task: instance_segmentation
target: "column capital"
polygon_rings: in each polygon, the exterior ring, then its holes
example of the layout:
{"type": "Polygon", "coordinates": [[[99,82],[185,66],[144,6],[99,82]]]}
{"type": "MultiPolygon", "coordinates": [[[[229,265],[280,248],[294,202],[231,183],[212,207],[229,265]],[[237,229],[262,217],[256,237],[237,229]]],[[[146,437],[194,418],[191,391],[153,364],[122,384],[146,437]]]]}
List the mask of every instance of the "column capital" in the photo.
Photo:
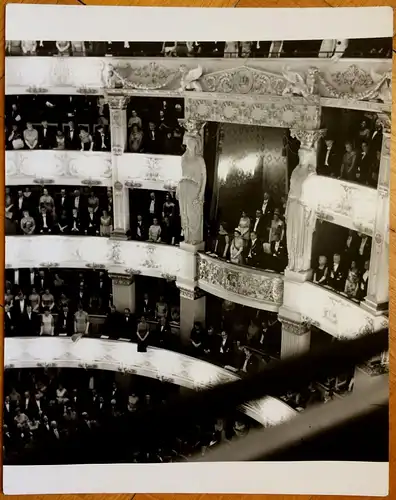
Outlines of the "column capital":
{"type": "Polygon", "coordinates": [[[288,318],[278,315],[278,320],[282,323],[282,327],[284,327],[286,331],[295,335],[302,335],[310,331],[310,329],[307,323],[305,322],[298,322],[289,318],[288,318]]]}
{"type": "Polygon", "coordinates": [[[196,300],[201,298],[205,296],[205,293],[200,288],[196,287],[194,289],[186,288],[178,286],[178,287],[180,291],[180,298],[184,298],[190,300],[196,300]]]}
{"type": "Polygon", "coordinates": [[[290,129],[290,134],[292,138],[295,138],[300,141],[300,148],[305,149],[310,149],[315,148],[320,138],[324,137],[328,129],[305,130],[301,129],[295,129],[290,129]]]}
{"type": "Polygon", "coordinates": [[[134,276],[130,274],[114,273],[109,273],[109,277],[113,282],[114,284],[122,286],[130,286],[134,281],[134,276]]]}
{"type": "Polygon", "coordinates": [[[109,106],[110,110],[119,110],[126,109],[127,105],[129,101],[129,97],[124,95],[112,95],[107,94],[106,97],[107,102],[109,106]]]}
{"type": "Polygon", "coordinates": [[[203,121],[194,120],[190,119],[178,119],[179,124],[184,127],[187,133],[193,136],[200,136],[204,127],[207,123],[203,121]]]}

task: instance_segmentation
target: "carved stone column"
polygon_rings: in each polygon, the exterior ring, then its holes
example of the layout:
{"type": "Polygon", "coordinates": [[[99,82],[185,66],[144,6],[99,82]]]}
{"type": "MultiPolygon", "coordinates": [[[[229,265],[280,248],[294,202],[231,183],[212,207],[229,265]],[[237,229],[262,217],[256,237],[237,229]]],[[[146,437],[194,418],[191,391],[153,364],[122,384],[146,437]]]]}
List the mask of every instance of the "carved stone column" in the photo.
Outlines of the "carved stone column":
{"type": "Polygon", "coordinates": [[[285,279],[287,275],[292,281],[304,281],[311,278],[311,270],[312,240],[316,222],[316,204],[315,200],[309,201],[309,205],[303,197],[304,189],[304,182],[312,175],[316,174],[319,140],[326,134],[326,129],[310,130],[304,130],[290,129],[290,135],[300,141],[300,147],[298,152],[299,162],[293,171],[291,176],[286,218],[287,234],[287,241],[289,257],[288,267],[285,272],[285,279]]]}
{"type": "Polygon", "coordinates": [[[113,209],[114,227],[112,237],[119,239],[126,239],[126,233],[129,229],[130,225],[129,198],[129,189],[122,184],[119,180],[118,171],[118,161],[120,156],[124,153],[127,142],[127,113],[126,109],[128,98],[124,96],[114,96],[108,95],[107,98],[109,104],[110,112],[111,143],[112,161],[112,175],[113,197],[113,209]]]}
{"type": "Polygon", "coordinates": [[[284,317],[279,314],[278,318],[282,325],[281,348],[281,359],[284,359],[293,356],[301,355],[310,350],[311,334],[309,327],[304,322],[284,317]]]}
{"type": "Polygon", "coordinates": [[[390,119],[387,115],[381,113],[380,118],[383,125],[383,137],[378,180],[376,214],[373,238],[372,242],[367,295],[361,306],[375,314],[379,315],[388,309],[389,299],[389,221],[390,199],[389,190],[390,170],[391,166],[390,159],[391,140],[390,119]]]}
{"type": "Polygon", "coordinates": [[[109,276],[112,281],[112,288],[113,302],[118,312],[123,312],[125,308],[129,308],[131,311],[131,313],[134,313],[136,308],[135,283],[133,276],[122,274],[109,272],[109,276]]]}
{"type": "Polygon", "coordinates": [[[189,344],[190,340],[190,334],[194,324],[194,322],[199,321],[203,325],[205,324],[206,310],[206,297],[202,291],[196,287],[192,290],[188,288],[179,287],[180,291],[180,336],[183,344],[189,344]]]}

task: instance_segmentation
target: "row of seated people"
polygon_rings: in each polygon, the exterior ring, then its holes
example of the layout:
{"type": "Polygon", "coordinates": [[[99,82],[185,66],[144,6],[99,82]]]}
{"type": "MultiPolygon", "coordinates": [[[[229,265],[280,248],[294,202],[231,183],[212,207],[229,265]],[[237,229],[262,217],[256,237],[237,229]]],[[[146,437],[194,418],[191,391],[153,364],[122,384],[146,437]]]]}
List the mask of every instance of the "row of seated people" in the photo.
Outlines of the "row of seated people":
{"type": "Polygon", "coordinates": [[[110,133],[110,128],[101,124],[96,124],[91,127],[88,125],[76,125],[70,120],[67,124],[50,124],[45,119],[38,125],[28,121],[26,124],[16,123],[12,124],[10,130],[6,129],[6,150],[35,150],[39,149],[44,150],[68,150],[105,152],[111,150],[110,133]],[[89,132],[92,127],[92,133],[89,132]]]}
{"type": "Polygon", "coordinates": [[[136,42],[129,41],[119,42],[49,41],[14,40],[6,42],[6,56],[12,56],[72,56],[79,57],[88,56],[101,57],[105,56],[124,57],[226,57],[251,57],[256,58],[279,57],[331,57],[336,54],[346,57],[391,57],[392,46],[390,37],[366,40],[311,40],[289,41],[250,41],[240,42],[236,41],[228,42],[215,41],[211,42],[195,41],[136,42]]]}
{"type": "MultiPolygon", "coordinates": [[[[62,373],[57,375],[45,373],[30,373],[30,381],[24,380],[6,390],[3,412],[3,449],[6,463],[22,463],[29,458],[26,452],[40,460],[49,453],[55,464],[58,458],[56,454],[58,450],[77,452],[73,445],[86,444],[89,451],[97,430],[103,427],[124,425],[128,423],[127,417],[138,411],[151,409],[158,405],[166,404],[169,396],[165,390],[144,387],[143,390],[121,390],[114,381],[111,385],[108,380],[97,385],[96,377],[91,376],[87,384],[68,382],[63,382],[62,373]]],[[[195,453],[205,454],[206,450],[223,441],[229,441],[235,436],[239,437],[248,434],[250,421],[242,415],[237,414],[221,419],[208,419],[203,423],[190,429],[182,431],[170,439],[165,436],[155,443],[133,442],[129,451],[128,463],[185,461],[195,453]]],[[[101,461],[107,450],[95,450],[100,456],[93,454],[92,458],[101,461]]],[[[110,379],[112,373],[105,377],[110,379]]]]}
{"type": "Polygon", "coordinates": [[[381,123],[377,120],[373,129],[369,128],[366,119],[361,124],[358,134],[350,141],[344,142],[344,149],[342,149],[333,137],[326,137],[323,144],[318,164],[318,174],[324,175],[362,184],[377,187],[381,153],[382,139],[383,135],[381,123]]]}
{"type": "Polygon", "coordinates": [[[141,205],[135,209],[140,211],[131,225],[127,235],[130,239],[140,241],[145,241],[175,245],[182,241],[182,230],[179,209],[179,205],[173,194],[166,193],[162,204],[161,196],[157,196],[155,192],[151,192],[147,201],[142,201],[141,205]]]}
{"type": "Polygon", "coordinates": [[[243,211],[237,227],[235,227],[233,237],[230,236],[225,223],[220,224],[220,226],[214,248],[213,253],[221,258],[229,260],[233,263],[238,264],[244,264],[263,269],[269,269],[279,272],[283,272],[287,262],[287,256],[285,222],[282,216],[280,208],[270,208],[270,199],[265,192],[265,200],[262,209],[257,210],[254,218],[249,217],[247,213],[243,211]]]}
{"type": "Polygon", "coordinates": [[[106,191],[102,189],[98,194],[93,190],[83,195],[79,189],[74,189],[71,193],[62,187],[58,193],[50,194],[48,189],[44,187],[40,196],[33,192],[27,187],[14,193],[10,188],[6,188],[5,212],[6,216],[6,224],[5,229],[7,235],[18,234],[30,235],[37,234],[60,234],[71,235],[110,236],[113,225],[112,215],[113,211],[113,200],[111,187],[106,191]]]}

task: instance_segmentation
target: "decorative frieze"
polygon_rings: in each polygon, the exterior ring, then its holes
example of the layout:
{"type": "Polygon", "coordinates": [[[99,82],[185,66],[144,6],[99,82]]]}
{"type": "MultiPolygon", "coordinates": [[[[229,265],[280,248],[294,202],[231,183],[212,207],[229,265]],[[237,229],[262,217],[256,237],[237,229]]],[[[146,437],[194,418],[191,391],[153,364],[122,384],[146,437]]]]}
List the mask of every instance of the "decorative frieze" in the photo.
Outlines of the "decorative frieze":
{"type": "MultiPolygon", "coordinates": [[[[147,352],[144,356],[136,350],[136,344],[110,340],[83,338],[77,343],[71,342],[69,338],[16,338],[5,338],[5,346],[4,363],[7,368],[35,368],[41,366],[48,366],[62,368],[76,368],[80,367],[124,373],[130,373],[152,378],[162,381],[167,380],[180,386],[195,390],[237,380],[238,376],[216,365],[181,354],[163,349],[148,347],[147,352]]],[[[273,426],[297,416],[297,412],[283,402],[275,398],[267,396],[257,401],[242,406],[241,410],[265,427],[273,426]]]]}
{"type": "Polygon", "coordinates": [[[309,130],[299,129],[290,129],[290,133],[291,137],[296,138],[300,143],[300,148],[305,149],[314,149],[316,150],[319,140],[324,137],[327,131],[326,129],[309,130]]]}
{"type": "Polygon", "coordinates": [[[180,297],[183,298],[190,300],[196,300],[201,298],[205,296],[205,292],[198,287],[194,287],[194,289],[184,288],[186,287],[179,286],[180,293],[180,297]]]}
{"type": "Polygon", "coordinates": [[[199,287],[208,292],[234,302],[265,310],[277,310],[282,303],[283,299],[283,276],[274,273],[261,271],[257,269],[240,266],[203,254],[198,254],[198,283],[199,287]]]}
{"type": "Polygon", "coordinates": [[[278,319],[282,324],[282,329],[286,330],[287,332],[292,334],[295,335],[302,335],[306,333],[310,330],[308,323],[304,322],[299,323],[299,322],[278,315],[278,319]]]}
{"type": "Polygon", "coordinates": [[[134,279],[132,275],[126,275],[118,273],[109,273],[109,278],[112,280],[113,284],[120,286],[129,286],[133,283],[134,279]]]}
{"type": "Polygon", "coordinates": [[[111,268],[112,272],[124,274],[126,269],[133,269],[135,274],[140,271],[143,275],[159,277],[163,275],[175,276],[178,280],[189,279],[189,254],[183,250],[174,246],[141,242],[115,240],[102,237],[66,236],[38,236],[29,237],[25,236],[6,236],[6,264],[8,268],[24,268],[47,267],[77,268],[94,267],[98,269],[107,269],[111,268]]]}
{"type": "Polygon", "coordinates": [[[6,185],[51,184],[70,185],[92,185],[111,186],[112,182],[112,173],[111,154],[104,152],[56,151],[27,151],[24,150],[20,151],[6,151],[6,185]]]}

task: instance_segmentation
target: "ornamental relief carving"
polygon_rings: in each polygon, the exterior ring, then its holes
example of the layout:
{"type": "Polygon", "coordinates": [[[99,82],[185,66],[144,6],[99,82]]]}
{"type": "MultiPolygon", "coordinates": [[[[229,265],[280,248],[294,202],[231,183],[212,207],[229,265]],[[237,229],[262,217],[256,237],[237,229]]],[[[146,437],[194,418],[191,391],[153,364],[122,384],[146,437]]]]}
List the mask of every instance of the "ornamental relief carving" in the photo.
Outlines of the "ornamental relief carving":
{"type": "Polygon", "coordinates": [[[74,179],[78,179],[80,184],[84,179],[87,184],[89,180],[97,184],[110,184],[112,173],[111,155],[107,153],[84,152],[70,151],[60,153],[55,151],[36,151],[32,152],[24,151],[6,151],[6,184],[10,185],[22,183],[36,182],[42,179],[52,182],[56,181],[61,184],[65,181],[74,179]]]}
{"type": "Polygon", "coordinates": [[[211,286],[221,288],[232,293],[257,300],[274,303],[275,304],[281,304],[283,299],[283,278],[279,275],[265,275],[258,271],[245,269],[207,256],[199,255],[198,266],[198,280],[211,286]]]}

